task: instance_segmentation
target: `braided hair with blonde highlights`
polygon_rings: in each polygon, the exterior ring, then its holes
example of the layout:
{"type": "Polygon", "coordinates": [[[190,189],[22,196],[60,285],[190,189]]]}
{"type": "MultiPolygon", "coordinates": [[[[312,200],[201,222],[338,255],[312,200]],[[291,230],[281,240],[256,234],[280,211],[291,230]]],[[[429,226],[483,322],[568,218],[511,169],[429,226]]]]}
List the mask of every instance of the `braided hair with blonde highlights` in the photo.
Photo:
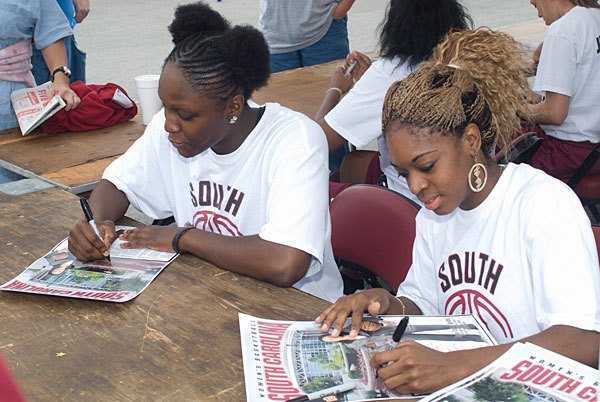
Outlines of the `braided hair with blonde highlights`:
{"type": "Polygon", "coordinates": [[[597,0],[569,0],[573,5],[588,8],[600,8],[600,5],[597,0]]]}
{"type": "Polygon", "coordinates": [[[420,68],[401,81],[395,83],[388,89],[383,106],[382,127],[384,133],[391,122],[428,129],[430,133],[436,132],[461,137],[467,125],[472,122],[477,125],[481,133],[483,151],[488,156],[498,147],[509,153],[512,138],[520,128],[522,119],[528,119],[529,114],[522,93],[529,89],[525,73],[527,66],[522,50],[516,41],[509,35],[484,29],[478,29],[473,31],[462,31],[450,33],[436,48],[431,59],[421,64],[420,68]]]}

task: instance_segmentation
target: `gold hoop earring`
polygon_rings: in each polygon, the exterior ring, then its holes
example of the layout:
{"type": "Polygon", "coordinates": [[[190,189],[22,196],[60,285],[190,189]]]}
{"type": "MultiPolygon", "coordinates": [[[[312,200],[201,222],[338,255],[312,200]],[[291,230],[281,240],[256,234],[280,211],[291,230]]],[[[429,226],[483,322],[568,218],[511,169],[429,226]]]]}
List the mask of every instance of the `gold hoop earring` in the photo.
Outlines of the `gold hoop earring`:
{"type": "Polygon", "coordinates": [[[469,172],[468,177],[468,183],[470,188],[473,192],[477,193],[482,191],[486,184],[488,175],[486,167],[475,158],[475,162],[472,166],[469,172]]]}

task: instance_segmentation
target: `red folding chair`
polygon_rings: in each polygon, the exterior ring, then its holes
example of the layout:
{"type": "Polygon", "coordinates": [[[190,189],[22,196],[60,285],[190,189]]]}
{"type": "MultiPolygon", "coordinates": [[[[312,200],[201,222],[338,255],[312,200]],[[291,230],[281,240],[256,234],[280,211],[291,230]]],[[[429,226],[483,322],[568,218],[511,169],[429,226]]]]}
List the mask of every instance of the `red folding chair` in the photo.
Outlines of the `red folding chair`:
{"type": "Polygon", "coordinates": [[[593,167],[600,158],[600,142],[587,157],[579,168],[567,182],[567,185],[572,188],[580,199],[584,207],[587,206],[597,223],[600,222],[600,212],[597,205],[600,204],[600,176],[596,175],[588,175],[589,170],[593,167]]]}
{"type": "Polygon", "coordinates": [[[494,157],[495,161],[500,164],[507,164],[508,162],[519,163],[528,163],[541,145],[542,139],[537,136],[535,132],[527,132],[516,137],[512,142],[512,149],[507,158],[501,149],[494,157]]]}
{"type": "Polygon", "coordinates": [[[334,255],[340,266],[359,271],[371,287],[382,287],[377,278],[381,278],[394,293],[405,278],[412,261],[412,249],[415,236],[415,218],[419,208],[416,204],[398,193],[380,186],[368,185],[354,185],[342,191],[330,204],[330,210],[332,226],[332,243],[334,255]]]}

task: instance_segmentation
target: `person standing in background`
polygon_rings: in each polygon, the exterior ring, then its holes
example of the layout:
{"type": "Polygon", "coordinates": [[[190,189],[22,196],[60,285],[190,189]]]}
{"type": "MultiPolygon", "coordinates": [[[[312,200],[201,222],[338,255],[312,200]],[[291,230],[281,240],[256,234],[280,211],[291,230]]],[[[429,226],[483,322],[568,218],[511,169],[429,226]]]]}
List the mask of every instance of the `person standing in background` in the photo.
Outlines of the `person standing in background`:
{"type": "Polygon", "coordinates": [[[264,35],[268,45],[271,59],[270,64],[272,73],[307,66],[345,58],[349,51],[349,45],[347,29],[347,12],[352,6],[355,0],[260,0],[259,29],[264,35]]]}
{"type": "MultiPolygon", "coordinates": [[[[85,74],[86,66],[86,54],[79,49],[73,33],[71,35],[64,38],[68,61],[68,67],[71,71],[70,82],[81,81],[86,82],[85,74]]],[[[72,30],[77,23],[81,23],[87,16],[90,10],[90,0],[56,0],[68,20],[72,30]]],[[[33,67],[32,70],[35,80],[38,85],[48,81],[51,77],[51,73],[48,69],[43,59],[41,52],[34,48],[33,50],[32,63],[33,67]]]]}
{"type": "MultiPolygon", "coordinates": [[[[349,52],[349,44],[347,26],[347,12],[352,6],[355,0],[260,0],[259,29],[263,34],[269,47],[271,72],[274,73],[286,70],[323,63],[340,59],[344,59],[349,52]]],[[[331,173],[337,171],[347,150],[347,146],[329,154],[329,169],[331,173]]]]}
{"type": "Polygon", "coordinates": [[[52,1],[42,0],[3,0],[0,5],[0,130],[19,126],[10,99],[10,95],[13,91],[27,87],[32,87],[36,84],[31,71],[32,39],[35,43],[35,48],[40,49],[49,71],[55,72],[50,90],[49,96],[60,95],[65,101],[67,111],[77,107],[80,102],[79,97],[69,88],[68,73],[64,67],[67,63],[67,58],[62,38],[72,35],[72,31],[65,17],[56,3],[52,1]]]}

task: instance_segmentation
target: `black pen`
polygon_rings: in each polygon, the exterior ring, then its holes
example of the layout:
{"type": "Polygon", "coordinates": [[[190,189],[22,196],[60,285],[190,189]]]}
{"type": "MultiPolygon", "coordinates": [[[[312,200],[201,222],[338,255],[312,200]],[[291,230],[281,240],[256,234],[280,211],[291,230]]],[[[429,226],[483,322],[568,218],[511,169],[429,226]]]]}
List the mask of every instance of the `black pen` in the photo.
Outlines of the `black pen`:
{"type": "Polygon", "coordinates": [[[408,325],[409,317],[405,315],[400,321],[393,334],[392,339],[390,343],[387,347],[386,350],[391,350],[395,348],[400,341],[405,332],[408,325]]]}
{"type": "MultiPolygon", "coordinates": [[[[80,198],[80,203],[86,219],[92,227],[99,238],[103,241],[104,241],[94,220],[92,211],[86,199],[84,198],[80,198]]],[[[110,254],[105,258],[110,262],[111,261],[110,254]]]]}

